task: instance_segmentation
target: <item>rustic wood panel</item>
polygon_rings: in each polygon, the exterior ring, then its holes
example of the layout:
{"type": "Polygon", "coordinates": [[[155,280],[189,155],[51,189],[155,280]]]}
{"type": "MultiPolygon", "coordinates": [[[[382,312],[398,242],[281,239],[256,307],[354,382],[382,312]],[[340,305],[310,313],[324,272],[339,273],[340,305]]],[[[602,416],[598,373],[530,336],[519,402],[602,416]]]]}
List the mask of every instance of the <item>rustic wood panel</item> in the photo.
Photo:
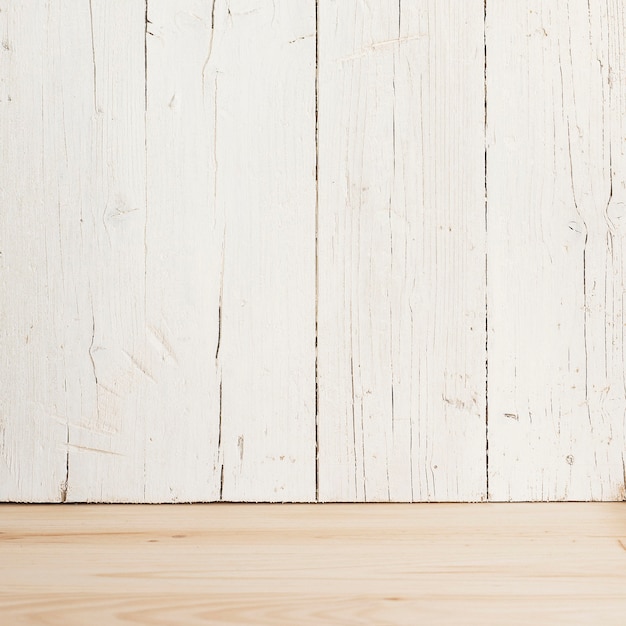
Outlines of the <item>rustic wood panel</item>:
{"type": "Polygon", "coordinates": [[[214,81],[204,80],[205,62],[215,34],[211,2],[175,2],[151,0],[146,7],[146,95],[147,208],[145,239],[146,269],[146,343],[141,366],[146,372],[141,381],[141,395],[145,407],[149,436],[146,441],[146,500],[219,500],[221,490],[220,419],[220,372],[216,357],[220,333],[220,292],[222,283],[224,218],[216,202],[216,121],[214,81]]]}
{"type": "Polygon", "coordinates": [[[321,500],[478,500],[486,497],[485,464],[485,278],[483,2],[428,1],[408,2],[382,0],[366,3],[321,1],[319,5],[319,338],[319,494],[321,500]]]}
{"type": "Polygon", "coordinates": [[[0,499],[38,501],[314,500],[315,496],[315,5],[283,2],[93,0],[68,4],[55,0],[43,5],[28,1],[0,3],[3,36],[0,126],[4,172],[1,190],[2,314],[2,395],[0,417],[0,499]]]}
{"type": "Polygon", "coordinates": [[[624,54],[625,14],[621,3],[561,0],[487,3],[488,238],[489,398],[489,493],[493,500],[615,500],[624,499],[626,413],[624,351],[624,303],[625,281],[624,217],[626,213],[625,165],[626,61],[624,54]]]}
{"type": "Polygon", "coordinates": [[[143,14],[138,2],[94,1],[69,5],[65,3],[2,2],[0,17],[3,21],[1,130],[3,151],[2,218],[2,380],[0,498],[45,501],[96,499],[141,500],[143,492],[144,413],[136,405],[133,361],[143,336],[143,240],[145,205],[144,64],[143,14]]]}
{"type": "Polygon", "coordinates": [[[216,134],[208,139],[215,158],[214,205],[222,227],[218,340],[211,352],[219,372],[221,401],[221,461],[224,465],[222,495],[225,500],[262,501],[315,500],[315,5],[311,2],[248,0],[216,2],[213,8],[213,36],[201,70],[208,96],[213,97],[216,134]]]}
{"type": "Polygon", "coordinates": [[[315,498],[315,8],[289,2],[216,2],[149,0],[147,18],[147,103],[148,211],[146,234],[148,339],[152,376],[144,378],[150,437],[146,445],[147,500],[310,500],[315,498]]]}
{"type": "MultiPolygon", "coordinates": [[[[49,47],[46,26],[49,15],[31,3],[3,0],[0,5],[0,152],[3,164],[0,187],[0,298],[2,302],[0,336],[0,378],[2,382],[2,409],[0,413],[0,498],[5,499],[59,500],[65,492],[67,425],[63,387],[64,368],[59,356],[64,332],[54,317],[66,297],[58,279],[60,263],[58,211],[54,205],[45,207],[46,172],[51,162],[44,149],[46,131],[45,104],[50,98],[50,86],[45,74],[49,67],[42,61],[49,47]],[[51,267],[54,283],[47,282],[46,267],[51,267]],[[9,174],[9,163],[15,171],[9,174]]],[[[48,108],[48,115],[56,114],[48,108]]]]}
{"type": "Polygon", "coordinates": [[[626,100],[625,15],[620,3],[571,0],[489,2],[444,0],[341,2],[330,0],[49,0],[0,0],[0,500],[157,502],[204,501],[315,501],[619,500],[626,498],[626,383],[624,331],[626,178],[626,100]]]}

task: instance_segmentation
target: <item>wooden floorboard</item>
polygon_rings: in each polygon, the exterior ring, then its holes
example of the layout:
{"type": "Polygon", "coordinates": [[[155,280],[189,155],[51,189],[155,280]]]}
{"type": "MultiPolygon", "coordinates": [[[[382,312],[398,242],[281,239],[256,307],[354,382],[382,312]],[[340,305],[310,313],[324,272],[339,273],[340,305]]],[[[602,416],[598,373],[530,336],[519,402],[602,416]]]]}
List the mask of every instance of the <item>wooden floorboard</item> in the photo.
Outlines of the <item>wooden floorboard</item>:
{"type": "Polygon", "coordinates": [[[0,505],[0,624],[94,625],[105,624],[262,624],[275,625],[342,624],[411,625],[422,624],[626,624],[626,503],[486,504],[353,504],[299,505],[230,504],[141,506],[99,505],[0,505]]]}

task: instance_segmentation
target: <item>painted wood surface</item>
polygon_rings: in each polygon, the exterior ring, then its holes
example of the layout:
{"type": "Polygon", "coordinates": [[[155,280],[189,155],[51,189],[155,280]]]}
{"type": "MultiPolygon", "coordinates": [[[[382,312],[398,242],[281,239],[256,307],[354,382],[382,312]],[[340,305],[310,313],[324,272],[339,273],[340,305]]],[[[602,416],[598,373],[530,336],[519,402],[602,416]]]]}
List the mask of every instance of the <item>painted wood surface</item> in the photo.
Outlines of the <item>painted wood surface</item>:
{"type": "Polygon", "coordinates": [[[147,18],[147,100],[148,212],[146,224],[146,312],[151,376],[143,378],[150,434],[146,454],[147,500],[315,500],[315,10],[292,2],[224,2],[149,0],[147,18]]]}
{"type": "Polygon", "coordinates": [[[142,377],[141,397],[145,404],[149,435],[146,441],[145,461],[146,499],[150,501],[188,499],[214,500],[219,498],[222,461],[220,446],[220,373],[216,357],[220,331],[220,296],[222,284],[224,221],[216,203],[216,126],[215,93],[202,78],[205,60],[214,34],[210,3],[152,1],[147,5],[145,42],[146,60],[146,93],[147,212],[145,225],[146,285],[146,341],[142,364],[148,374],[142,377]]]}
{"type": "Polygon", "coordinates": [[[327,501],[625,500],[626,397],[623,332],[625,256],[622,245],[626,202],[624,14],[619,4],[564,0],[487,1],[171,0],[0,0],[0,500],[46,502],[327,501]]]}
{"type": "Polygon", "coordinates": [[[314,218],[315,214],[314,143],[315,63],[314,43],[291,47],[290,41],[314,29],[314,13],[294,12],[288,3],[245,5],[200,2],[174,3],[154,1],[149,2],[147,43],[148,215],[146,230],[148,329],[156,349],[151,358],[159,370],[156,388],[149,379],[144,387],[152,418],[145,465],[150,500],[271,500],[315,499],[314,377],[314,218]],[[281,82],[293,86],[289,91],[279,90],[281,82]],[[295,129],[284,133],[283,123],[295,129]]]}
{"type": "Polygon", "coordinates": [[[56,0],[44,4],[13,0],[0,4],[3,36],[1,111],[3,174],[2,193],[2,393],[0,421],[0,499],[35,501],[315,500],[315,6],[286,1],[264,2],[93,0],[70,5],[56,0]]]}
{"type": "MultiPolygon", "coordinates": [[[[2,499],[60,500],[65,493],[68,428],[62,346],[66,325],[84,340],[84,359],[74,364],[74,376],[80,378],[90,371],[88,357],[91,317],[85,309],[85,299],[81,289],[82,319],[76,314],[77,304],[70,315],[59,318],[73,292],[72,285],[64,289],[61,272],[63,252],[60,246],[62,222],[59,216],[61,197],[69,194],[67,187],[59,188],[67,174],[66,158],[58,166],[59,176],[49,174],[51,166],[57,171],[55,152],[65,151],[64,143],[59,141],[59,131],[52,132],[50,117],[62,118],[51,97],[52,85],[48,73],[52,57],[47,50],[52,47],[47,28],[49,13],[33,3],[4,1],[0,5],[0,151],[2,162],[0,193],[0,298],[2,305],[0,316],[0,378],[2,385],[0,423],[0,495],[2,499]],[[52,190],[53,195],[49,205],[44,207],[44,199],[52,190]]],[[[76,195],[81,191],[74,189],[72,210],[78,213],[71,239],[75,246],[80,246],[80,216],[76,195]]],[[[72,282],[79,282],[83,276],[77,276],[72,282]]]]}
{"type": "Polygon", "coordinates": [[[626,414],[624,348],[624,330],[626,178],[625,135],[626,94],[625,17],[621,3],[556,0],[547,3],[527,0],[520,2],[489,2],[487,16],[488,227],[489,411],[489,492],[493,500],[624,500],[626,414]]]}
{"type": "Polygon", "coordinates": [[[7,624],[82,626],[86,624],[249,624],[280,625],[361,624],[412,626],[417,623],[444,625],[558,624],[622,626],[626,609],[626,528],[623,503],[447,504],[418,505],[389,504],[311,505],[184,505],[155,507],[85,506],[2,506],[0,544],[0,613],[7,624]]]}
{"type": "Polygon", "coordinates": [[[486,497],[485,462],[485,269],[483,30],[483,6],[477,2],[435,1],[402,2],[379,0],[367,3],[319,2],[319,308],[318,331],[319,366],[319,499],[341,501],[479,500],[486,497]]]}
{"type": "Polygon", "coordinates": [[[2,253],[2,450],[0,468],[0,490],[4,499],[54,501],[74,499],[140,500],[143,496],[144,413],[136,401],[134,364],[143,335],[143,240],[145,207],[144,52],[141,6],[135,2],[96,2],[71,5],[66,3],[2,2],[3,44],[2,148],[3,152],[1,249],[2,253]]]}

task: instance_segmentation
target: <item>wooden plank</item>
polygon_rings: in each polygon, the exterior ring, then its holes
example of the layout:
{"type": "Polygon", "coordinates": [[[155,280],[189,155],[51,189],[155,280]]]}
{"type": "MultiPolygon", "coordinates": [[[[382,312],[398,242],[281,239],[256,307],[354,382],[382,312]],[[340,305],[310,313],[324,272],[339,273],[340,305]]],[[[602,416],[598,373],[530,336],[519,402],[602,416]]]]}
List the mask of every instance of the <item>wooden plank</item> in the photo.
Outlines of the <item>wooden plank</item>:
{"type": "Polygon", "coordinates": [[[626,537],[623,504],[484,504],[430,505],[203,505],[150,507],[1,507],[0,549],[0,612],[7,623],[80,625],[87,623],[281,624],[360,623],[413,625],[418,613],[420,622],[431,624],[595,624],[622,625],[626,607],[626,537]]]}
{"type": "Polygon", "coordinates": [[[485,296],[483,3],[446,1],[339,3],[321,0],[319,8],[319,492],[323,501],[479,500],[486,496],[485,459],[485,296]]]}
{"type": "Polygon", "coordinates": [[[48,44],[46,35],[47,13],[31,3],[3,0],[0,4],[0,149],[3,163],[0,188],[0,298],[2,302],[0,340],[2,393],[0,397],[0,500],[60,500],[65,492],[67,424],[63,391],[64,369],[59,358],[62,330],[55,315],[64,293],[54,273],[60,264],[58,215],[53,205],[45,207],[46,175],[51,160],[44,150],[46,104],[49,99],[50,87],[45,60],[48,44]],[[47,280],[49,275],[55,276],[54,282],[47,280]]]}
{"type": "Polygon", "coordinates": [[[310,500],[315,498],[315,28],[314,3],[253,1],[215,2],[150,0],[148,7],[148,132],[147,309],[151,372],[156,381],[144,380],[149,419],[146,466],[147,500],[310,500]]]}
{"type": "Polygon", "coordinates": [[[222,5],[222,16],[228,27],[220,43],[222,64],[214,69],[219,73],[219,158],[218,199],[226,216],[222,313],[222,331],[219,358],[223,379],[222,439],[224,459],[224,500],[303,501],[315,499],[315,4],[288,0],[241,0],[222,5]]]}
{"type": "MultiPolygon", "coordinates": [[[[143,6],[138,0],[92,0],[80,7],[81,20],[76,19],[76,7],[60,2],[52,3],[58,14],[58,26],[50,24],[50,33],[58,32],[58,48],[52,52],[53,61],[64,75],[62,90],[68,139],[79,148],[68,167],[67,188],[82,190],[82,198],[68,198],[63,209],[71,212],[74,231],[79,217],[83,231],[64,252],[68,265],[67,275],[82,274],[82,282],[74,287],[72,295],[81,302],[76,313],[80,326],[80,342],[66,358],[67,368],[78,377],[70,396],[74,404],[70,420],[68,501],[142,501],[144,489],[145,412],[139,403],[138,388],[143,375],[136,365],[142,361],[145,321],[145,258],[144,251],[146,167],[144,110],[145,94],[143,6]],[[73,73],[80,67],[79,81],[73,73]]],[[[56,126],[51,122],[47,128],[52,132],[56,126]]],[[[79,333],[70,336],[76,342],[79,333]]]]}
{"type": "Polygon", "coordinates": [[[241,501],[306,501],[315,499],[315,28],[315,3],[286,0],[240,0],[219,4],[223,35],[219,42],[219,57],[205,68],[208,77],[218,80],[217,197],[225,218],[223,283],[221,311],[221,338],[218,359],[222,377],[222,448],[224,468],[223,499],[241,501]]]}
{"type": "Polygon", "coordinates": [[[487,28],[488,157],[489,465],[489,493],[493,500],[622,500],[625,494],[626,404],[624,381],[624,304],[625,264],[623,219],[626,208],[624,136],[626,105],[625,56],[621,45],[626,34],[623,9],[617,2],[599,3],[565,0],[548,3],[526,0],[522,2],[488,3],[487,28]]]}
{"type": "Polygon", "coordinates": [[[8,303],[2,319],[3,376],[7,382],[0,419],[0,499],[93,501],[308,500],[315,498],[315,38],[315,7],[283,2],[184,3],[94,0],[70,7],[54,0],[43,9],[25,1],[1,5],[4,28],[2,107],[3,160],[15,169],[2,186],[3,299],[8,303]]]}
{"type": "Polygon", "coordinates": [[[220,339],[220,288],[221,284],[224,218],[216,203],[216,123],[214,78],[203,75],[205,61],[214,37],[211,3],[149,0],[146,17],[146,122],[148,171],[146,235],[146,354],[143,361],[148,373],[142,380],[147,419],[146,462],[146,501],[217,500],[220,496],[221,467],[218,455],[220,428],[220,373],[216,359],[217,345],[220,339]]]}
{"type": "Polygon", "coordinates": [[[98,499],[139,499],[142,493],[142,417],[135,409],[129,359],[141,334],[143,295],[143,217],[145,178],[143,115],[143,31],[138,2],[93,2],[70,7],[61,3],[3,2],[0,17],[4,22],[2,117],[3,175],[2,196],[3,307],[2,334],[2,443],[0,470],[0,499],[39,501],[98,499]]]}

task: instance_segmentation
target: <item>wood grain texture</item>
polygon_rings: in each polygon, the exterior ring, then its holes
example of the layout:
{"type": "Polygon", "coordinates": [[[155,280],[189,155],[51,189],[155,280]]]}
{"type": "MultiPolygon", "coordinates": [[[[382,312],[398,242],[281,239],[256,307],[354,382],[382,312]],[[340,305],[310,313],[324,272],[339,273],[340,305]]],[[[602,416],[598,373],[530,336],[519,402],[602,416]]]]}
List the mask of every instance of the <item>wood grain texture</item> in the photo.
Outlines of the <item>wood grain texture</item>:
{"type": "Polygon", "coordinates": [[[214,36],[211,3],[187,2],[172,3],[152,0],[146,6],[146,124],[148,165],[147,188],[148,210],[145,233],[147,334],[146,349],[142,361],[147,373],[142,379],[142,396],[145,400],[149,436],[146,442],[146,501],[216,500],[220,498],[221,465],[219,448],[220,434],[220,378],[216,355],[220,332],[220,292],[222,280],[224,219],[216,203],[216,153],[214,147],[216,132],[215,94],[212,85],[202,80],[205,59],[214,36]]]}
{"type": "Polygon", "coordinates": [[[58,271],[60,263],[59,238],[59,224],[52,211],[44,208],[46,166],[51,167],[43,149],[45,130],[44,101],[50,90],[45,77],[46,68],[41,60],[47,51],[46,27],[47,14],[30,3],[5,1],[0,3],[0,30],[2,41],[0,52],[0,146],[3,166],[12,162],[16,170],[11,176],[8,167],[3,167],[0,188],[0,267],[0,297],[2,301],[0,333],[0,377],[3,383],[0,423],[0,499],[60,500],[65,483],[67,427],[63,389],[64,371],[60,359],[47,357],[59,354],[63,330],[55,324],[52,314],[64,301],[64,295],[58,281],[48,285],[45,269],[49,264],[58,271]]]}
{"type": "Polygon", "coordinates": [[[143,492],[143,413],[137,410],[133,385],[133,356],[143,336],[143,238],[145,203],[145,164],[143,110],[143,31],[140,5],[136,2],[94,0],[71,7],[65,3],[2,2],[0,18],[4,21],[2,131],[4,173],[2,188],[2,302],[2,384],[0,499],[47,501],[94,499],[140,500],[143,492]]]}
{"type": "Polygon", "coordinates": [[[47,0],[0,0],[0,501],[61,502],[602,500],[626,500],[626,380],[624,332],[626,177],[626,106],[625,13],[618,1],[534,0],[490,2],[445,0],[338,2],[334,0],[47,0]]]}
{"type": "Polygon", "coordinates": [[[315,498],[315,84],[314,7],[295,6],[293,2],[215,2],[149,0],[147,16],[147,103],[148,215],[146,228],[148,352],[149,375],[143,378],[149,425],[146,461],[146,501],[195,500],[311,500],[315,498]]]}
{"type": "Polygon", "coordinates": [[[171,2],[150,0],[146,17],[148,212],[146,227],[146,255],[147,375],[143,378],[148,424],[145,501],[235,500],[254,501],[311,500],[315,497],[314,307],[315,271],[314,221],[315,215],[315,48],[309,37],[314,27],[314,11],[305,12],[286,2],[171,2]]]}
{"type": "Polygon", "coordinates": [[[217,341],[210,352],[219,373],[221,412],[220,461],[223,465],[222,498],[231,501],[313,501],[315,497],[315,3],[284,0],[216,0],[213,9],[213,33],[200,71],[208,97],[213,97],[216,134],[209,141],[215,152],[214,204],[223,239],[217,253],[221,255],[217,341]]]}
{"type": "Polygon", "coordinates": [[[88,506],[4,507],[0,509],[0,615],[5,623],[65,625],[96,624],[374,624],[378,625],[449,624],[594,624],[621,625],[626,611],[626,516],[623,503],[483,504],[401,505],[187,505],[152,507],[88,506]]]}
{"type": "Polygon", "coordinates": [[[488,218],[489,418],[489,489],[491,500],[620,500],[625,498],[626,403],[624,353],[624,217],[626,213],[625,142],[626,80],[623,44],[626,24],[621,3],[562,0],[548,2],[488,2],[487,21],[488,218]]]}
{"type": "MultiPolygon", "coordinates": [[[[144,239],[146,204],[144,101],[144,40],[141,5],[137,2],[92,0],[83,11],[83,21],[77,25],[73,7],[63,2],[49,3],[58,12],[59,46],[66,49],[66,56],[55,61],[62,72],[76,67],[74,57],[81,58],[82,70],[66,77],[68,88],[65,92],[53,83],[62,108],[67,106],[65,121],[70,130],[72,142],[91,151],[90,161],[81,163],[79,154],[68,167],[66,183],[70,190],[77,187],[83,191],[81,222],[71,199],[60,207],[61,218],[74,228],[80,223],[85,231],[79,250],[69,247],[63,249],[62,262],[67,264],[69,278],[80,272],[86,277],[76,291],[86,303],[76,316],[83,326],[82,337],[74,352],[65,357],[70,372],[80,362],[81,387],[75,385],[70,396],[88,399],[86,406],[77,406],[68,417],[70,428],[66,500],[71,501],[141,501],[144,493],[144,450],[146,414],[139,404],[137,390],[144,373],[138,370],[145,333],[145,268],[144,239]],[[82,98],[77,108],[71,88],[80,90],[82,98]],[[66,36],[63,29],[68,27],[74,29],[66,36]]],[[[68,342],[76,342],[76,333],[68,332],[68,342]]],[[[55,24],[49,24],[48,32],[55,33],[55,24]]],[[[50,131],[57,126],[50,122],[50,131]]]]}
{"type": "Polygon", "coordinates": [[[485,460],[485,240],[484,179],[483,3],[442,1],[343,3],[322,0],[319,4],[319,316],[319,494],[322,501],[480,500],[486,497],[485,460]]]}
{"type": "Polygon", "coordinates": [[[3,39],[0,126],[4,173],[1,187],[2,317],[1,323],[0,500],[155,502],[203,500],[314,500],[315,494],[315,3],[243,1],[86,0],[70,4],[52,0],[44,5],[26,1],[0,3],[3,39]]]}

